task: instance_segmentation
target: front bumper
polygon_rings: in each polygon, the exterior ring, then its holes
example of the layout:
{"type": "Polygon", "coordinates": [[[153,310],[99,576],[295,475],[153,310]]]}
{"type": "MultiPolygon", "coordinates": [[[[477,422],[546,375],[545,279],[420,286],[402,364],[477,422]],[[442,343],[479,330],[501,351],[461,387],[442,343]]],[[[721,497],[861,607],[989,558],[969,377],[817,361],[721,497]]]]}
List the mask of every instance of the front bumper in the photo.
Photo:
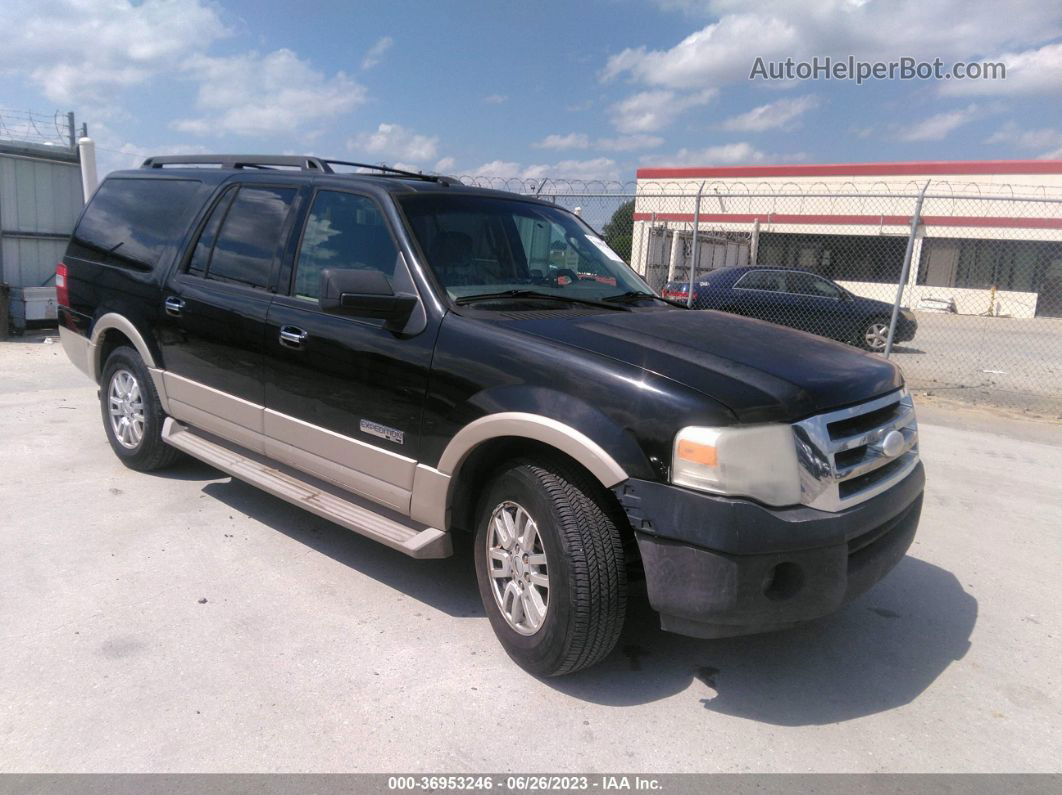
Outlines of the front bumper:
{"type": "Polygon", "coordinates": [[[835,514],[803,507],[771,509],[749,501],[724,498],[650,481],[628,480],[615,489],[634,528],[644,566],[650,603],[661,615],[662,629],[698,637],[724,637],[779,629],[829,614],[869,589],[902,559],[914,538],[922,505],[924,471],[921,462],[906,478],[885,492],[850,509],[835,514]]]}

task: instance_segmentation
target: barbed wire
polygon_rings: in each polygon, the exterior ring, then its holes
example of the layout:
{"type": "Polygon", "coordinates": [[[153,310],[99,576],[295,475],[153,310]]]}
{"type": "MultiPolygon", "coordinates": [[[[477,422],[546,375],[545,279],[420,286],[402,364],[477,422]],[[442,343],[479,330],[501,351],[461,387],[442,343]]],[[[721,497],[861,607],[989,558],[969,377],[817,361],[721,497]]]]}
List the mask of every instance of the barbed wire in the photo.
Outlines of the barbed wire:
{"type": "MultiPolygon", "coordinates": [[[[722,194],[729,198],[797,197],[820,198],[863,196],[879,199],[882,195],[902,198],[918,196],[926,181],[856,181],[801,183],[786,181],[782,182],[706,180],[693,179],[681,181],[588,179],[557,177],[538,178],[460,175],[458,179],[465,185],[547,197],[558,195],[614,196],[651,194],[661,198],[668,196],[682,197],[695,194],[703,182],[703,195],[722,194]]],[[[1062,200],[1062,186],[1053,186],[1012,183],[941,180],[929,180],[928,196],[938,199],[1035,200],[1062,200]]]]}
{"type": "Polygon", "coordinates": [[[69,121],[66,114],[58,110],[49,115],[26,110],[7,108],[0,108],[0,140],[15,142],[69,147],[70,141],[70,130],[69,121]]]}

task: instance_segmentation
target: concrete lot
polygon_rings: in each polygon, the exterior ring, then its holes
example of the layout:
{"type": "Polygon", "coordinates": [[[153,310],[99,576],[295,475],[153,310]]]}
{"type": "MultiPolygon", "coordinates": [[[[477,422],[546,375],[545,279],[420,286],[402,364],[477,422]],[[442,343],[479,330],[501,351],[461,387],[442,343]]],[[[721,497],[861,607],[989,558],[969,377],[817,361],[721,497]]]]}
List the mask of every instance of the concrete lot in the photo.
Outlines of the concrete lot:
{"type": "Polygon", "coordinates": [[[993,404],[1031,411],[1051,417],[1062,417],[1062,318],[1020,319],[936,314],[921,312],[917,314],[919,326],[915,339],[897,346],[894,359],[902,368],[912,388],[970,403],[993,404]]]}
{"type": "Polygon", "coordinates": [[[923,413],[922,444],[930,483],[921,531],[909,556],[887,579],[839,615],[787,633],[704,642],[661,633],[648,610],[636,609],[617,651],[603,665],[572,677],[542,682],[523,673],[501,652],[481,611],[468,557],[417,563],[191,461],[154,477],[121,467],[105,442],[93,386],[67,362],[60,347],[31,339],[0,345],[0,772],[61,771],[970,771],[1062,771],[1062,578],[1062,426],[998,420],[990,412],[923,413]]]}

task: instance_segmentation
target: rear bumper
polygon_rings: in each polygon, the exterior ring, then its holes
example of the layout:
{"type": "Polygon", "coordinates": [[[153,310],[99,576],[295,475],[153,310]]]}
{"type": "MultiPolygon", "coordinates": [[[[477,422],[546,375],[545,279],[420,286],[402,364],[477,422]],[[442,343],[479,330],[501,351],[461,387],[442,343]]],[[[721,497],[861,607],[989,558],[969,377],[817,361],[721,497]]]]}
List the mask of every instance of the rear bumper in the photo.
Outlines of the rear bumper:
{"type": "Polygon", "coordinates": [[[94,347],[89,338],[61,324],[58,329],[61,343],[65,353],[74,365],[91,379],[96,380],[94,369],[94,347]]]}
{"type": "Polygon", "coordinates": [[[917,332],[918,324],[916,319],[906,319],[901,316],[898,320],[895,334],[894,341],[899,342],[904,342],[913,340],[917,332]]]}
{"type": "Polygon", "coordinates": [[[902,560],[914,537],[920,515],[925,477],[921,462],[909,476],[888,491],[847,511],[830,513],[804,508],[774,510],[746,501],[726,499],[656,483],[629,481],[616,489],[634,527],[645,570],[650,603],[660,614],[663,629],[696,637],[724,637],[779,629],[829,614],[869,589],[902,560]]]}

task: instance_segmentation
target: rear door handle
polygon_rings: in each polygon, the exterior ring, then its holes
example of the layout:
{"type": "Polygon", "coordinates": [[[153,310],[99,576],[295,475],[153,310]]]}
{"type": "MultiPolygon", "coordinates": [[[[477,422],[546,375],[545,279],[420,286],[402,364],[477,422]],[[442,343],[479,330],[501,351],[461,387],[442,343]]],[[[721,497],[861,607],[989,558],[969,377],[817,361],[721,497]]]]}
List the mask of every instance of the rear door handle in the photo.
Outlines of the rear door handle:
{"type": "Polygon", "coordinates": [[[279,340],[282,345],[292,348],[301,348],[303,343],[308,336],[306,331],[294,326],[282,326],[279,335],[279,340]]]}
{"type": "Polygon", "coordinates": [[[180,316],[185,305],[185,301],[179,297],[171,296],[165,299],[164,305],[166,313],[172,316],[180,316]]]}

